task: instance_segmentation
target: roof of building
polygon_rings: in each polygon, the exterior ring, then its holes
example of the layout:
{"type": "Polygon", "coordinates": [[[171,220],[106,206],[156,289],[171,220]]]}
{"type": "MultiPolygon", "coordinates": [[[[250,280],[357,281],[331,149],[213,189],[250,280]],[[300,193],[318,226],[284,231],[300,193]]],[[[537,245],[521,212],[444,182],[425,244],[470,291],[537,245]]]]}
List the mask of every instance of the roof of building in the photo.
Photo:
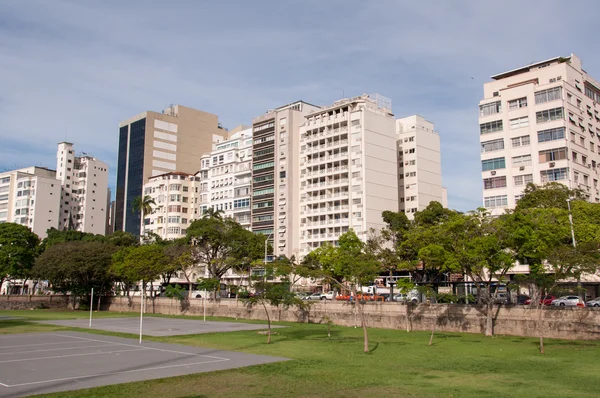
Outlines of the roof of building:
{"type": "Polygon", "coordinates": [[[553,58],[543,61],[535,63],[522,67],[498,74],[491,76],[491,79],[498,80],[516,75],[523,73],[529,72],[533,68],[539,67],[541,65],[549,63],[556,62],[560,63],[569,61],[572,58],[570,57],[557,57],[553,58]]]}

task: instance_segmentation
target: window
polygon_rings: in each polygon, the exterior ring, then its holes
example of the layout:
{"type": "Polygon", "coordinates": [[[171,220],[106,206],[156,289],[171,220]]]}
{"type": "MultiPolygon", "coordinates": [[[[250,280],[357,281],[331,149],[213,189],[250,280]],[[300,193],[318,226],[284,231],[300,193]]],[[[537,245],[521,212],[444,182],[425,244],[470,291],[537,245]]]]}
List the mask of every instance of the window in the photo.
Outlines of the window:
{"type": "Polygon", "coordinates": [[[501,150],[505,149],[504,148],[504,140],[502,139],[495,139],[497,140],[486,141],[481,143],[481,153],[491,152],[501,150]]]}
{"type": "Polygon", "coordinates": [[[269,215],[259,215],[252,217],[252,221],[254,222],[269,221],[273,220],[273,215],[271,214],[269,215]]]}
{"type": "Polygon", "coordinates": [[[482,171],[486,171],[505,168],[505,158],[503,157],[499,157],[501,158],[496,158],[482,161],[482,171]]]}
{"type": "Polygon", "coordinates": [[[507,186],[506,176],[500,176],[502,177],[497,177],[487,178],[483,180],[484,185],[484,189],[488,190],[486,189],[502,188],[507,186]]]}
{"type": "Polygon", "coordinates": [[[554,87],[554,88],[543,90],[535,93],[535,104],[540,104],[554,100],[558,100],[562,98],[562,87],[554,87]]]}
{"type": "Polygon", "coordinates": [[[533,183],[533,175],[531,174],[528,174],[524,175],[513,176],[514,185],[517,186],[521,186],[526,185],[530,183],[533,183]]]}
{"type": "Polygon", "coordinates": [[[510,128],[511,130],[526,127],[529,125],[528,118],[527,116],[523,117],[517,118],[509,120],[510,128]]]}
{"type": "Polygon", "coordinates": [[[528,135],[524,136],[522,136],[513,138],[511,139],[512,145],[513,148],[530,145],[530,136],[528,135]]]}
{"type": "Polygon", "coordinates": [[[253,142],[255,145],[274,140],[274,134],[254,139],[253,142]]]}
{"type": "Polygon", "coordinates": [[[286,171],[280,171],[279,176],[279,178],[284,179],[282,178],[286,178],[286,171]]]}
{"type": "Polygon", "coordinates": [[[512,165],[513,167],[522,166],[527,166],[531,165],[531,156],[529,153],[528,155],[518,156],[512,158],[512,165]]]}
{"type": "Polygon", "coordinates": [[[233,200],[233,208],[236,209],[248,208],[250,205],[250,199],[249,198],[245,199],[233,200]]]}
{"type": "Polygon", "coordinates": [[[496,196],[484,197],[484,207],[489,208],[499,207],[508,205],[507,200],[507,195],[500,195],[496,196]]]}
{"type": "Polygon", "coordinates": [[[274,147],[270,147],[270,148],[263,149],[255,151],[254,152],[253,157],[259,157],[261,156],[270,154],[274,152],[274,147]]]}
{"type": "Polygon", "coordinates": [[[255,209],[259,209],[268,207],[272,207],[274,203],[273,201],[265,201],[263,202],[253,203],[252,208],[255,209]]]}
{"type": "Polygon", "coordinates": [[[562,139],[566,138],[565,137],[565,128],[563,127],[559,127],[561,128],[556,128],[539,131],[538,132],[538,141],[539,143],[562,139]]]}
{"type": "Polygon", "coordinates": [[[563,109],[564,108],[560,107],[559,108],[555,108],[542,111],[536,112],[536,122],[539,123],[550,122],[548,121],[558,120],[563,118],[563,109]]]}
{"type": "Polygon", "coordinates": [[[521,108],[527,107],[527,97],[523,97],[521,98],[509,101],[508,103],[509,107],[509,110],[515,110],[521,108]]]}
{"type": "Polygon", "coordinates": [[[253,165],[253,170],[259,170],[267,168],[274,167],[274,163],[272,160],[271,162],[259,163],[253,165]]]}
{"type": "Polygon", "coordinates": [[[169,216],[167,220],[168,223],[180,223],[180,217],[178,216],[169,216]]]}
{"type": "Polygon", "coordinates": [[[568,168],[557,168],[559,169],[554,169],[544,170],[540,172],[542,184],[547,182],[563,180],[567,179],[568,172],[568,168]]]}
{"type": "Polygon", "coordinates": [[[269,194],[274,193],[274,188],[265,188],[267,189],[262,189],[253,191],[253,196],[257,196],[269,194]]]}
{"type": "Polygon", "coordinates": [[[501,101],[496,101],[498,102],[495,102],[479,106],[480,110],[480,116],[483,116],[482,117],[491,115],[499,113],[502,111],[501,101]]]}
{"type": "Polygon", "coordinates": [[[554,149],[539,151],[539,162],[542,163],[560,160],[566,159],[567,155],[567,148],[556,148],[554,149]]]}
{"type": "Polygon", "coordinates": [[[177,194],[171,194],[169,199],[173,202],[180,202],[181,200],[181,195],[177,194]]]}
{"type": "Polygon", "coordinates": [[[503,129],[503,124],[502,120],[496,120],[498,121],[494,121],[486,123],[480,124],[480,133],[481,135],[504,130],[503,129]]]}

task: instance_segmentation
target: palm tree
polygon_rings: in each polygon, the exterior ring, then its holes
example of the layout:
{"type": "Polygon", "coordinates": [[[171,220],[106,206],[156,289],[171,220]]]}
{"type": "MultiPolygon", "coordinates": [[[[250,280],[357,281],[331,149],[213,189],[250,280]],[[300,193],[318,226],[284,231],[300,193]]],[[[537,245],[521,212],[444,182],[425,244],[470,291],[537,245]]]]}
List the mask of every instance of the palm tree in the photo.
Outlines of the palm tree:
{"type": "Polygon", "coordinates": [[[203,218],[211,218],[222,219],[222,214],[225,212],[222,210],[217,210],[213,207],[210,207],[206,209],[203,214],[203,218]]]}
{"type": "Polygon", "coordinates": [[[132,212],[135,213],[139,211],[141,214],[142,233],[141,236],[145,236],[145,224],[144,219],[146,215],[152,212],[153,208],[156,204],[152,197],[148,195],[142,197],[137,197],[133,200],[132,205],[132,212]]]}

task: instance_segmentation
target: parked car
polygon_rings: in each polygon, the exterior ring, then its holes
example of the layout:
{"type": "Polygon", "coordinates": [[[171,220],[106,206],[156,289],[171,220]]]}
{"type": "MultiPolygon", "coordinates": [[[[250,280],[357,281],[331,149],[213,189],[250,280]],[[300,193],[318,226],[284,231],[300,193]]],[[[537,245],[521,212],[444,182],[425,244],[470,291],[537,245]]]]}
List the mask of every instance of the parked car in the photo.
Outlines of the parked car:
{"type": "MultiPolygon", "coordinates": [[[[542,298],[541,298],[539,303],[547,306],[552,305],[552,301],[556,299],[556,297],[552,295],[547,295],[542,298]]],[[[531,299],[527,299],[529,300],[525,300],[524,304],[526,305],[530,305],[531,303],[531,299]]]]}
{"type": "Polygon", "coordinates": [[[394,295],[393,300],[393,301],[398,302],[405,302],[409,301],[416,304],[417,302],[418,304],[418,298],[412,295],[403,293],[401,293],[394,295]]]}
{"type": "Polygon", "coordinates": [[[569,306],[573,307],[577,306],[581,306],[582,307],[586,305],[583,302],[578,296],[571,295],[569,296],[563,296],[559,298],[552,301],[551,304],[555,306],[562,306],[560,307],[569,306]]]}
{"type": "Polygon", "coordinates": [[[600,297],[598,297],[592,300],[588,301],[585,303],[586,307],[600,307],[600,297]]]}
{"type": "Polygon", "coordinates": [[[335,292],[333,291],[329,291],[326,293],[321,293],[320,298],[322,300],[333,300],[335,297],[335,292]]]}
{"type": "Polygon", "coordinates": [[[307,300],[321,300],[321,293],[313,293],[313,294],[306,296],[302,299],[307,300]]]}

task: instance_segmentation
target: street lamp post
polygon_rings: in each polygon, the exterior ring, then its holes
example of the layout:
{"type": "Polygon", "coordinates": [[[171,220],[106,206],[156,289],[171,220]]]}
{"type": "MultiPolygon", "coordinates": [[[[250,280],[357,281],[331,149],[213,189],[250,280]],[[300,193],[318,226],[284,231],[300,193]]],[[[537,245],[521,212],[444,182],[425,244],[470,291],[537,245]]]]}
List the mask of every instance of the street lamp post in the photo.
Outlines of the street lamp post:
{"type": "MultiPolygon", "coordinates": [[[[574,232],[573,220],[571,208],[570,204],[571,200],[571,198],[567,198],[568,214],[571,232],[572,242],[573,247],[576,249],[577,245],[574,232]]],[[[577,283],[580,299],[582,294],[581,287],[581,278],[578,274],[577,283]]],[[[585,297],[582,299],[585,300],[585,297]]]]}
{"type": "Polygon", "coordinates": [[[267,260],[267,256],[268,242],[271,237],[273,234],[273,232],[272,231],[267,237],[265,241],[264,254],[264,265],[266,269],[267,260]]]}

